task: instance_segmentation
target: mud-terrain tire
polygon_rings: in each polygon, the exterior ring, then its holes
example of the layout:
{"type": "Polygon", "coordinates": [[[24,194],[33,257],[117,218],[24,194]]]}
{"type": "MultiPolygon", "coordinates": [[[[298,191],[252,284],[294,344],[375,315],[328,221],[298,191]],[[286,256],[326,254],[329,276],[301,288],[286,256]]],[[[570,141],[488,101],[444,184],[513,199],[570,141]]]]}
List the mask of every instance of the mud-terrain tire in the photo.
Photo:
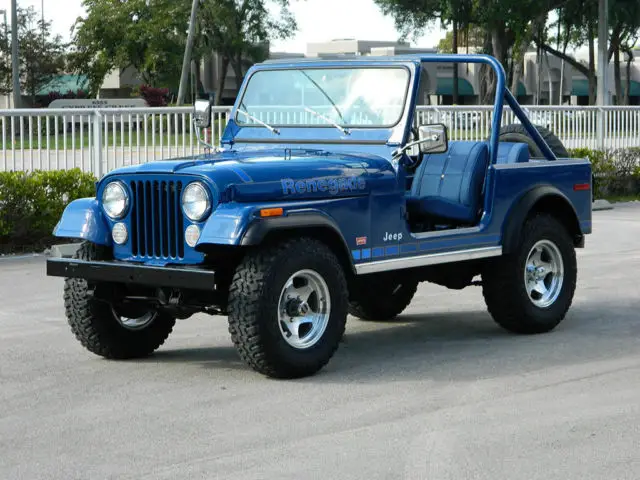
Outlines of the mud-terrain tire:
{"type": "Polygon", "coordinates": [[[551,331],[562,321],[571,305],[576,286],[577,272],[577,264],[575,250],[571,237],[565,227],[554,217],[548,214],[535,214],[526,221],[516,246],[512,252],[489,262],[482,273],[483,295],[489,311],[496,323],[510,332],[521,334],[537,334],[551,331]],[[535,246],[539,247],[540,256],[536,256],[535,246]]]}
{"type": "MultiPolygon", "coordinates": [[[[528,145],[530,156],[533,157],[544,158],[545,156],[522,124],[511,124],[501,127],[499,134],[499,142],[522,142],[528,145]]],[[[557,158],[569,158],[570,156],[567,150],[559,138],[555,134],[545,127],[537,125],[534,125],[557,158]]]]}
{"type": "MultiPolygon", "coordinates": [[[[146,357],[162,345],[172,330],[175,323],[175,318],[158,312],[146,312],[140,318],[146,315],[148,319],[134,328],[124,326],[117,314],[109,303],[94,298],[91,294],[88,282],[80,278],[66,278],[64,286],[64,301],[66,316],[72,331],[78,340],[86,349],[95,354],[110,359],[117,359],[121,360],[146,357]]],[[[83,242],[73,257],[84,260],[106,260],[112,258],[107,248],[88,242],[83,242]]]]}
{"type": "Polygon", "coordinates": [[[370,276],[365,279],[360,279],[356,285],[349,307],[349,313],[362,320],[369,321],[388,321],[393,319],[403,312],[411,302],[417,290],[418,282],[409,280],[403,281],[398,279],[392,280],[381,279],[376,276],[370,276]]]}
{"type": "Polygon", "coordinates": [[[339,260],[327,245],[312,238],[297,238],[254,250],[246,255],[235,271],[229,293],[229,310],[228,321],[231,338],[242,360],[254,370],[269,377],[284,379],[299,378],[313,375],[325,366],[337,350],[345,329],[348,304],[348,294],[345,276],[339,260]]]}

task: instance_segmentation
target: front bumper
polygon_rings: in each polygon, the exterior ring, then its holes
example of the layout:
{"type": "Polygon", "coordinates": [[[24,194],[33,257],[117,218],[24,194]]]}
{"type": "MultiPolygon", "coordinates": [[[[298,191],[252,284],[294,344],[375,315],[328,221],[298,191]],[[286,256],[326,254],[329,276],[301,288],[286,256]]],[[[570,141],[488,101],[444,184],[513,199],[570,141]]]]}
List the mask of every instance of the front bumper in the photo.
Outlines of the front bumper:
{"type": "Polygon", "coordinates": [[[213,291],[215,287],[215,271],[192,267],[179,267],[151,266],[113,261],[92,261],[64,258],[49,258],[47,262],[46,272],[48,276],[55,276],[69,278],[80,278],[90,281],[121,283],[160,287],[181,288],[213,291]]]}

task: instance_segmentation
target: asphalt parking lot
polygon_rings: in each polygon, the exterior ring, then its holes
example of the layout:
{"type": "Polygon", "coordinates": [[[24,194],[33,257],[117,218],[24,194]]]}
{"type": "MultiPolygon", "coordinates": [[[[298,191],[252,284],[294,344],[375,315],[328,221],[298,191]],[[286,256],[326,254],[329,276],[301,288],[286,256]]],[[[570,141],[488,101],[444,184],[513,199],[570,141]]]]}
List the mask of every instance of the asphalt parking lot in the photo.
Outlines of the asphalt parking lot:
{"type": "Polygon", "coordinates": [[[640,276],[640,204],[624,204],[611,211],[594,212],[594,234],[587,238],[587,249],[579,251],[579,283],[572,309],[564,322],[551,334],[529,337],[513,336],[499,329],[488,316],[478,287],[457,292],[424,283],[411,307],[392,324],[368,324],[351,318],[342,347],[327,367],[315,377],[294,381],[272,381],[249,370],[238,358],[229,339],[225,318],[200,315],[178,323],[171,337],[153,357],[143,361],[111,362],[85,352],[67,327],[62,304],[62,279],[45,277],[45,257],[0,259],[0,479],[213,479],[561,479],[636,479],[640,477],[640,276]]]}

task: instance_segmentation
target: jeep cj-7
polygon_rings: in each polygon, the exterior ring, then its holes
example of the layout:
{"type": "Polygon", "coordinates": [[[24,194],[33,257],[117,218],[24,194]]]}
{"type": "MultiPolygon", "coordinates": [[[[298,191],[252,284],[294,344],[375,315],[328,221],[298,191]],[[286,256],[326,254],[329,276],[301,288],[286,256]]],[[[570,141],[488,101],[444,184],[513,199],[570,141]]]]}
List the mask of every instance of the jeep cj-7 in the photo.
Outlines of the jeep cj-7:
{"type": "MultiPolygon", "coordinates": [[[[227,316],[230,336],[241,358],[253,369],[271,377],[290,378],[311,375],[323,368],[340,345],[348,313],[363,320],[390,320],[407,308],[422,281],[457,289],[480,284],[489,313],[500,326],[512,332],[530,334],[551,331],[567,315],[576,287],[577,262],[574,249],[584,247],[585,235],[591,233],[591,165],[586,159],[571,159],[559,140],[548,129],[532,125],[506,86],[503,68],[493,57],[482,55],[410,55],[329,60],[305,59],[267,62],[253,66],[246,76],[217,149],[210,145],[204,154],[125,167],[110,172],[97,182],[95,197],[70,202],[54,231],[55,236],[82,240],[73,258],[52,258],[47,260],[47,275],[64,277],[64,305],[71,330],[86,349],[105,358],[126,359],[149,355],[165,341],[176,321],[200,312],[227,316]],[[488,138],[477,141],[449,141],[445,124],[424,122],[428,112],[415,111],[427,79],[426,63],[483,63],[495,72],[496,92],[488,138]],[[520,122],[500,126],[505,101],[520,122]]],[[[212,124],[210,102],[198,101],[195,108],[195,126],[199,135],[212,124]]]]}

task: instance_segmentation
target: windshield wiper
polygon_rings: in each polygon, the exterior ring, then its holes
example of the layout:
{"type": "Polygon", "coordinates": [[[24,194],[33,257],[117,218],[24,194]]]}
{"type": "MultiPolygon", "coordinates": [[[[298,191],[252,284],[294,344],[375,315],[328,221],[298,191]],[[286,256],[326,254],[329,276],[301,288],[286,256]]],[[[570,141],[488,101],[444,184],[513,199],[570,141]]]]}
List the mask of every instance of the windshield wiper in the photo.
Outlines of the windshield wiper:
{"type": "Polygon", "coordinates": [[[337,106],[334,101],[320,85],[314,80],[308,74],[302,70],[298,71],[305,76],[321,93],[332,105],[340,117],[343,122],[345,121],[343,116],[340,110],[337,106]]]}
{"type": "Polygon", "coordinates": [[[319,113],[308,107],[304,107],[306,111],[313,114],[329,123],[333,126],[339,130],[345,135],[349,135],[350,133],[347,129],[343,127],[329,118],[319,113]]]}
{"type": "Polygon", "coordinates": [[[243,114],[249,118],[250,119],[258,123],[268,129],[273,133],[278,135],[280,134],[279,130],[273,127],[253,116],[243,110],[238,108],[237,110],[238,112],[243,114]]]}

